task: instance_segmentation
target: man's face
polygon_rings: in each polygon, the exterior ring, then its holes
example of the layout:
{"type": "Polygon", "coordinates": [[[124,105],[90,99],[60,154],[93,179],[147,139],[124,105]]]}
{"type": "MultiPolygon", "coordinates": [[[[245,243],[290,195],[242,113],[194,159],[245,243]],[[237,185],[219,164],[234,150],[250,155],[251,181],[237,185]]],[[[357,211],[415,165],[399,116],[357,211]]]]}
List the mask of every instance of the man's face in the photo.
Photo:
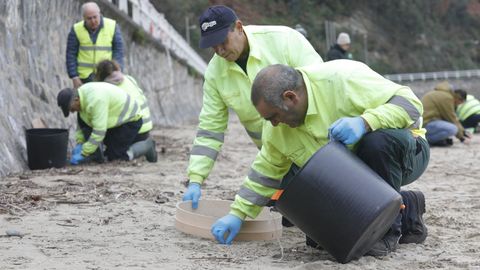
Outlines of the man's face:
{"type": "Polygon", "coordinates": [[[262,98],[257,105],[256,108],[259,113],[265,120],[270,121],[273,126],[277,126],[279,123],[283,123],[291,127],[291,128],[295,128],[303,124],[305,118],[305,114],[301,113],[299,109],[295,108],[295,106],[291,105],[290,106],[284,103],[283,106],[285,108],[279,108],[270,104],[267,104],[262,98]]]}
{"type": "Polygon", "coordinates": [[[70,111],[71,113],[75,112],[80,111],[80,101],[78,97],[77,97],[71,102],[70,107],[70,111]]]}
{"type": "Polygon", "coordinates": [[[341,44],[343,45],[339,45],[343,50],[348,51],[350,48],[350,44],[341,44]]]}
{"type": "Polygon", "coordinates": [[[86,9],[84,13],[84,20],[88,29],[89,29],[92,31],[96,31],[100,24],[100,16],[101,16],[99,11],[93,8],[89,8],[91,9],[86,9]]]}
{"type": "Polygon", "coordinates": [[[234,62],[239,58],[242,53],[244,49],[244,42],[243,38],[244,38],[241,26],[237,25],[233,31],[229,31],[225,40],[223,43],[216,45],[212,47],[217,55],[218,55],[230,62],[234,62]]]}

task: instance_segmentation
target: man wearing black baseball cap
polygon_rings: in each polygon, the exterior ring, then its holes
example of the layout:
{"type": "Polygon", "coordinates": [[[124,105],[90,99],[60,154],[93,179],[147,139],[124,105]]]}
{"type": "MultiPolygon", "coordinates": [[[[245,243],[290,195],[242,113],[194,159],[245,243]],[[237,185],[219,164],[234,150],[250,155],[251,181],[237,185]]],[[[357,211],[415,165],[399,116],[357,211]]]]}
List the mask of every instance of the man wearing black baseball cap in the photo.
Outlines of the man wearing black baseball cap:
{"type": "MultiPolygon", "coordinates": [[[[189,182],[188,188],[182,200],[191,200],[193,209],[197,207],[201,192],[200,186],[208,176],[224,141],[224,133],[227,128],[229,109],[233,110],[237,115],[246,131],[258,148],[262,145],[261,141],[263,120],[258,113],[250,100],[252,82],[259,70],[272,64],[283,64],[295,67],[299,67],[324,62],[310,43],[296,30],[283,26],[260,26],[254,25],[244,26],[232,9],[222,5],[208,7],[199,18],[201,37],[199,47],[204,48],[213,48],[215,54],[209,63],[205,75],[203,106],[199,119],[198,131],[190,155],[190,162],[187,170],[189,182]]],[[[261,199],[259,195],[245,187],[243,197],[247,198],[247,193],[253,195],[249,199],[261,199]]],[[[259,181],[263,178],[261,172],[251,171],[249,175],[259,181]]]]}
{"type": "Polygon", "coordinates": [[[130,160],[144,155],[156,159],[155,146],[153,140],[147,141],[148,136],[138,133],[142,125],[141,107],[137,101],[120,88],[112,84],[104,82],[91,82],[83,85],[77,89],[66,88],[60,91],[57,96],[57,103],[66,118],[70,112],[79,112],[78,127],[76,135],[77,146],[73,149],[72,156],[70,161],[72,165],[77,165],[92,160],[96,160],[98,157],[103,155],[100,145],[104,144],[106,146],[105,155],[109,160],[130,160]]]}

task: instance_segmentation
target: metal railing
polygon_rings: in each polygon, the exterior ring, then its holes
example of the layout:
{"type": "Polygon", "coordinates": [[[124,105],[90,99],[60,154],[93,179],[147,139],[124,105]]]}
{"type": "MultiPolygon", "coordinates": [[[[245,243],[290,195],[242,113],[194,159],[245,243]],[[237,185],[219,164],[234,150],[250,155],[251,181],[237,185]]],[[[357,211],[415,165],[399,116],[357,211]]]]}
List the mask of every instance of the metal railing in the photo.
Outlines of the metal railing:
{"type": "Polygon", "coordinates": [[[415,81],[438,80],[457,79],[477,77],[480,77],[480,70],[460,70],[456,71],[441,71],[437,72],[417,73],[392,74],[387,74],[383,76],[390,80],[398,82],[407,81],[411,81],[411,82],[415,81]]]}
{"type": "Polygon", "coordinates": [[[163,14],[156,11],[156,10],[149,0],[115,0],[117,1],[107,0],[110,2],[114,3],[120,10],[124,12],[136,23],[142,26],[144,30],[148,33],[155,39],[160,41],[166,48],[174,53],[201,74],[204,75],[207,65],[206,63],[198,54],[174,28],[165,18],[163,14]]]}

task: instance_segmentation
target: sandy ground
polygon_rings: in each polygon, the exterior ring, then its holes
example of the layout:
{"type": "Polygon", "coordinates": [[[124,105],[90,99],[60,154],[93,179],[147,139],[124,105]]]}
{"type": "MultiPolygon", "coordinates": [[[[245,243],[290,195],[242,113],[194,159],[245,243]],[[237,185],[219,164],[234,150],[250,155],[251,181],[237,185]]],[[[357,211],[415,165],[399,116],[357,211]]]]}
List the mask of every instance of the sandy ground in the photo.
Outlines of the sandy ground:
{"type": "MultiPolygon", "coordinates": [[[[433,148],[429,168],[421,178],[406,188],[423,190],[427,200],[427,211],[425,219],[429,229],[429,236],[424,244],[401,245],[398,251],[384,258],[364,257],[344,265],[337,263],[327,252],[305,247],[304,236],[297,228],[285,228],[279,241],[236,242],[230,246],[218,245],[211,240],[196,238],[177,231],[174,226],[175,205],[183,195],[188,154],[195,132],[196,126],[186,126],[179,128],[164,128],[154,133],[159,153],[159,163],[151,164],[143,160],[129,163],[121,162],[28,172],[7,177],[0,180],[0,269],[247,269],[458,269],[480,269],[480,135],[476,135],[471,145],[467,146],[456,141],[454,146],[449,148],[433,148]],[[5,237],[6,230],[16,230],[24,237],[5,237]]],[[[232,120],[223,150],[219,156],[214,170],[203,189],[203,198],[216,199],[232,199],[248,170],[256,150],[237,121],[232,120]]]]}

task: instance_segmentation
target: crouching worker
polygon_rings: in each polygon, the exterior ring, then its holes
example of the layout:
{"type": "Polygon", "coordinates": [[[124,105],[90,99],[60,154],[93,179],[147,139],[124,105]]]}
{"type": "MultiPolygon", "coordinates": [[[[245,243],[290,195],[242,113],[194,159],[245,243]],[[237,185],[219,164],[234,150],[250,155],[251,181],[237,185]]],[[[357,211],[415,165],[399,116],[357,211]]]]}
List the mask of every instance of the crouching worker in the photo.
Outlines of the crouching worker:
{"type": "MultiPolygon", "coordinates": [[[[155,143],[150,136],[149,133],[153,126],[150,115],[150,111],[147,100],[142,89],[138,85],[134,78],[121,72],[121,67],[115,60],[104,60],[97,64],[95,81],[102,81],[110,83],[117,86],[128,94],[140,104],[140,114],[141,114],[143,123],[139,131],[139,136],[147,138],[144,140],[133,145],[138,148],[143,147],[149,148],[153,145],[155,148],[155,143]]],[[[147,155],[146,157],[148,162],[157,162],[157,155],[147,155]]],[[[154,151],[156,154],[156,150],[154,147],[154,151]]]]}
{"type": "Polygon", "coordinates": [[[140,105],[129,95],[117,87],[108,83],[98,82],[91,82],[83,85],[76,90],[70,88],[66,88],[60,91],[57,97],[58,106],[62,109],[64,116],[67,118],[70,112],[79,112],[76,136],[77,145],[72,152],[71,164],[76,165],[88,162],[94,160],[98,161],[103,159],[103,154],[109,161],[116,160],[130,160],[142,156],[155,156],[156,152],[153,143],[148,147],[136,147],[136,143],[144,141],[146,137],[138,134],[143,122],[140,112],[140,105]],[[105,145],[106,149],[102,151],[102,143],[105,145]]]}
{"type": "Polygon", "coordinates": [[[383,256],[395,250],[399,243],[421,243],[426,239],[427,231],[422,216],[425,210],[425,196],[419,191],[400,191],[401,186],[407,185],[419,178],[426,168],[429,160],[429,147],[425,137],[425,130],[421,128],[422,103],[409,88],[389,81],[362,63],[349,60],[338,60],[295,69],[284,65],[272,65],[260,71],[253,82],[251,97],[253,103],[260,115],[268,121],[263,128],[262,147],[250,169],[258,175],[255,179],[247,176],[232,205],[230,213],[216,221],[210,230],[219,243],[230,244],[239,231],[246,216],[255,218],[269,199],[280,188],[280,181],[288,171],[292,164],[302,167],[313,154],[332,139],[343,143],[393,188],[402,195],[403,202],[406,206],[405,211],[401,211],[387,233],[372,248],[367,254],[375,256],[383,256]]]}

